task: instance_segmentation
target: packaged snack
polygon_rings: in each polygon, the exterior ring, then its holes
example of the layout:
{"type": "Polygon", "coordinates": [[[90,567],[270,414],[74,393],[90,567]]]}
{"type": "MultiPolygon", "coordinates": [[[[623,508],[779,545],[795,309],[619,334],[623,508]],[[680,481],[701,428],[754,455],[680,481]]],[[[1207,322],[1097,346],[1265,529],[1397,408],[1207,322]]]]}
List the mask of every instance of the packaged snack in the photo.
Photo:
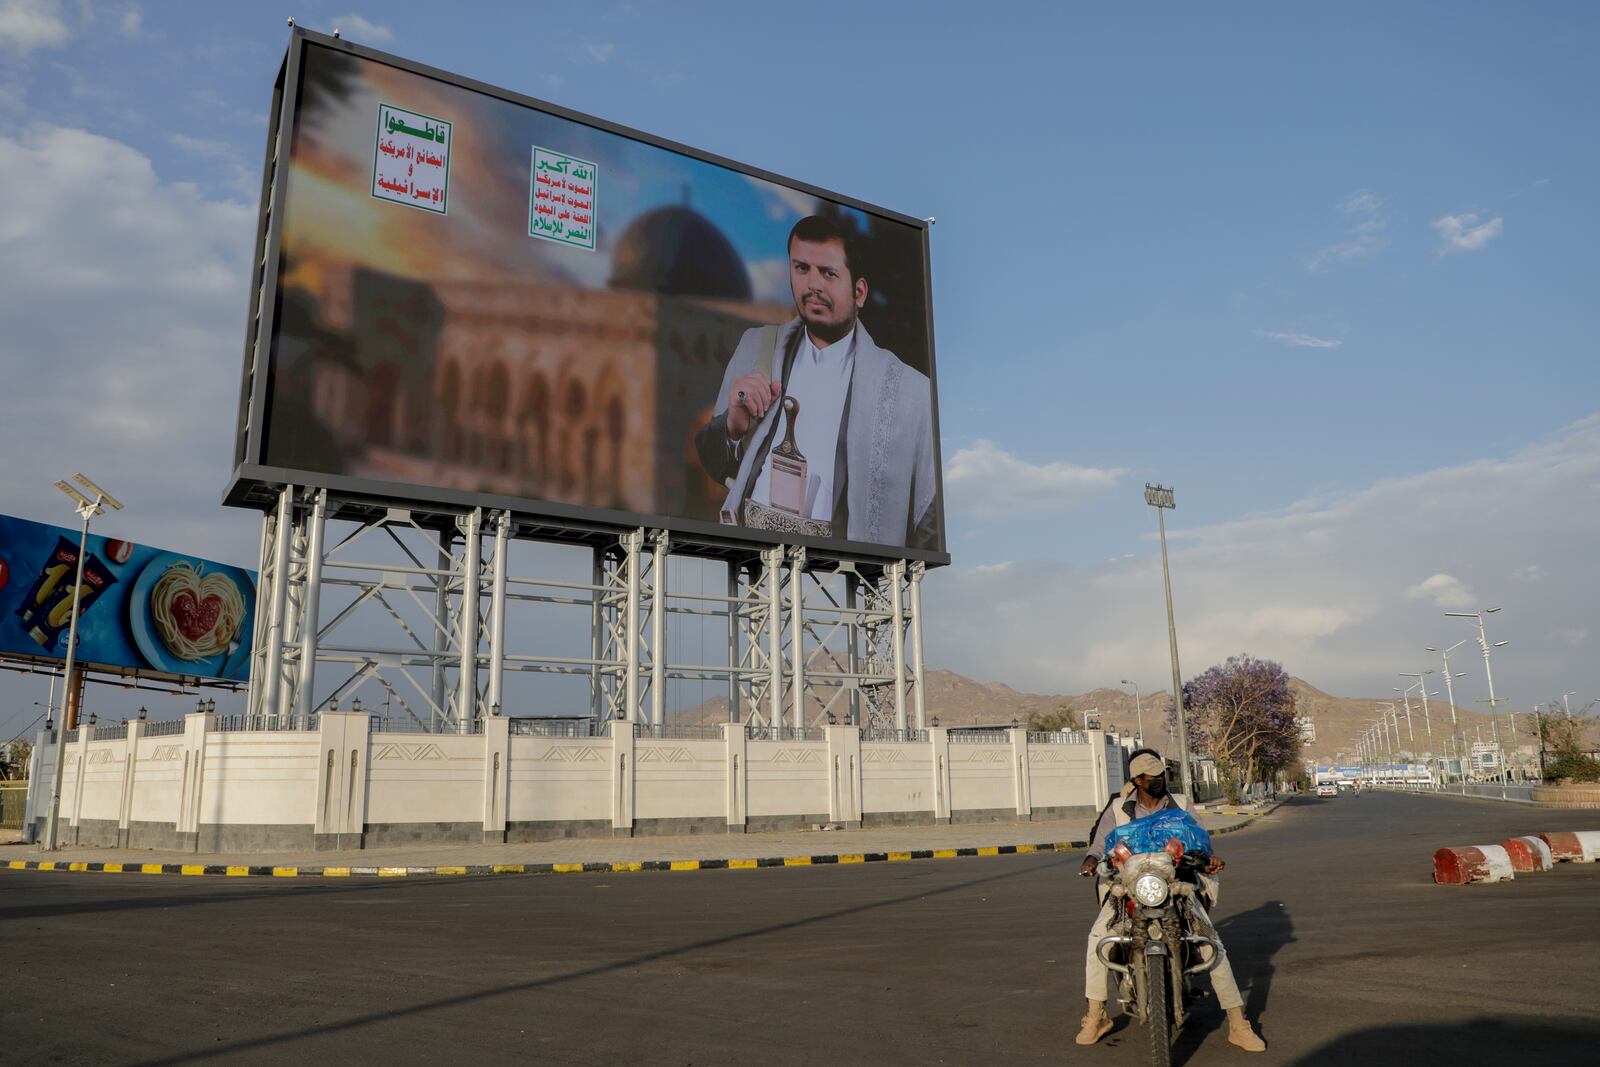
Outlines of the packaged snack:
{"type": "MultiPolygon", "coordinates": [[[[38,607],[33,616],[33,625],[29,632],[30,636],[47,651],[52,651],[59,637],[70,626],[74,599],[71,578],[65,582],[55,584],[52,598],[38,607]]],[[[118,581],[99,558],[91,553],[84,562],[82,584],[77,595],[78,613],[80,618],[103,592],[118,581]]]]}
{"type": "Polygon", "coordinates": [[[30,624],[39,610],[48,602],[52,600],[60,589],[71,585],[78,558],[78,547],[64,537],[58,537],[57,545],[42,564],[31,586],[19,603],[16,613],[25,625],[30,624]]]}

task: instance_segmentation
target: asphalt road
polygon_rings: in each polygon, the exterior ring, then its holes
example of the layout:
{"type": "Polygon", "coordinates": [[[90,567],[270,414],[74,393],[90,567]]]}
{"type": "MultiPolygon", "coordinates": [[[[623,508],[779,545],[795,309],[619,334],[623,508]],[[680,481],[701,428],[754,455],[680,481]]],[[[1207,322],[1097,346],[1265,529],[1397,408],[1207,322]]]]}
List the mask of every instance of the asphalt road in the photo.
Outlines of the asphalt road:
{"type": "MultiPolygon", "coordinates": [[[[681,873],[320,882],[0,871],[0,941],[6,976],[0,998],[0,1063],[410,1062],[500,1059],[567,1064],[1139,1064],[1142,1036],[1122,1026],[1095,1049],[1072,1045],[1081,1006],[1083,944],[1094,907],[1074,856],[1033,855],[857,866],[681,873]]],[[[1480,801],[1390,795],[1295,801],[1254,827],[1215,841],[1229,864],[1216,917],[1270,1051],[1253,1058],[1225,1043],[1221,1014],[1208,998],[1181,1039],[1179,1061],[1193,1064],[1596,1063],[1600,978],[1600,865],[1568,866],[1499,886],[1439,887],[1429,883],[1433,849],[1542,830],[1600,828],[1600,813],[1542,812],[1480,801]]]]}

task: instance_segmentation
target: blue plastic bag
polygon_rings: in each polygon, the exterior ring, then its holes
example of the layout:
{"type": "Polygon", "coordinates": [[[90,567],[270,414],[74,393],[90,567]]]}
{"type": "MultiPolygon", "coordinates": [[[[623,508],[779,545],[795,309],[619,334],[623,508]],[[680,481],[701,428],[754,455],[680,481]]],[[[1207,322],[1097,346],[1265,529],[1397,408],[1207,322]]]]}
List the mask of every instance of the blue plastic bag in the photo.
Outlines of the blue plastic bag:
{"type": "Polygon", "coordinates": [[[1133,853],[1157,852],[1164,849],[1169,839],[1177,838],[1186,851],[1209,856],[1211,850],[1209,835],[1188,812],[1177,808],[1166,808],[1151,815],[1133,820],[1122,826],[1114,828],[1107,836],[1105,848],[1108,853],[1120,843],[1125,843],[1133,853]]]}

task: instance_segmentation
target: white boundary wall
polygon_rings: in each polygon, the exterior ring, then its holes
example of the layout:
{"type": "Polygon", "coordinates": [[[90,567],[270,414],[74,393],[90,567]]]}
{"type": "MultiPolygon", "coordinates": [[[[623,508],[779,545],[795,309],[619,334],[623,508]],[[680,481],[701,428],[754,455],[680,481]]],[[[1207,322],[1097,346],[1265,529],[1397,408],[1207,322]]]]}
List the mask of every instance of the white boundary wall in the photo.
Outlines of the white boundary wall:
{"type": "MultiPolygon", "coordinates": [[[[947,729],[932,728],[924,741],[867,741],[856,726],[826,726],[819,740],[751,740],[741,724],[724,724],[721,738],[637,738],[626,728],[608,737],[511,737],[507,719],[489,718],[481,735],[371,732],[366,714],[324,713],[313,730],[221,732],[213,716],[190,714],[180,732],[149,736],[149,724],[130,722],[125,735],[91,740],[92,727],[67,742],[61,809],[62,841],[77,844],[213,851],[376,846],[425,841],[514,841],[569,837],[771,830],[831,823],[848,826],[1083,817],[1085,828],[1121,777],[1120,747],[1098,731],[1032,742],[1021,728],[953,742],[947,729]]],[[[49,739],[41,733],[27,812],[28,831],[40,837],[49,802],[49,739]]]]}

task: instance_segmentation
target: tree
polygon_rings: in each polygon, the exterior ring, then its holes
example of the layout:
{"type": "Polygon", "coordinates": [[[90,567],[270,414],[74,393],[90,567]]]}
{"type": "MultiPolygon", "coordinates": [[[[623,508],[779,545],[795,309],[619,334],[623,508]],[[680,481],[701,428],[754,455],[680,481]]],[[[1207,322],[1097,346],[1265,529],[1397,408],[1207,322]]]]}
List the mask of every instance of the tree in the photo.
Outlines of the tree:
{"type": "Polygon", "coordinates": [[[1224,787],[1232,794],[1298,763],[1300,743],[1295,712],[1295,698],[1282,665],[1241,654],[1207,670],[1184,685],[1189,741],[1192,752],[1211,755],[1223,776],[1224,787]]]}
{"type": "Polygon", "coordinates": [[[1067,730],[1083,730],[1081,714],[1064,705],[1060,705],[1054,713],[1032,712],[1027,721],[1027,730],[1034,732],[1057,732],[1067,730]]]}
{"type": "Polygon", "coordinates": [[[1554,782],[1564,779],[1580,782],[1600,781],[1600,761],[1588,754],[1588,747],[1584,734],[1584,719],[1536,711],[1535,721],[1541,749],[1542,774],[1545,781],[1554,782]]]}
{"type": "Polygon", "coordinates": [[[24,740],[15,740],[5,749],[0,749],[0,779],[22,779],[26,776],[32,752],[32,743],[24,740]]]}

